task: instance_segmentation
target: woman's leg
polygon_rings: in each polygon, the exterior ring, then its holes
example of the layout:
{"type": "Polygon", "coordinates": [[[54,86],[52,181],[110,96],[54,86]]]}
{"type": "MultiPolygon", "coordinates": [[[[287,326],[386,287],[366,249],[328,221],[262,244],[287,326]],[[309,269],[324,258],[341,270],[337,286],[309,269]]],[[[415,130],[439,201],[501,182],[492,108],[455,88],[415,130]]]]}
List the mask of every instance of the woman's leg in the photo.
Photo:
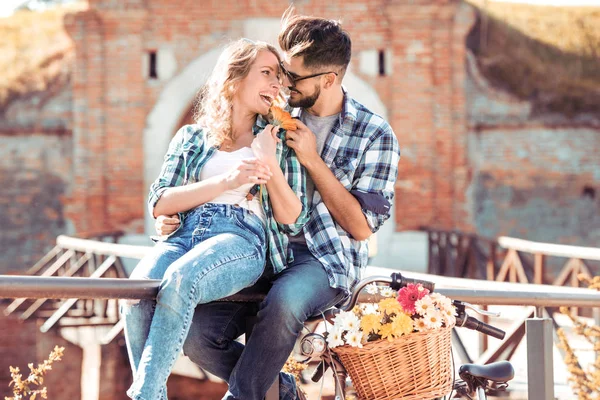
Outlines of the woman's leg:
{"type": "Polygon", "coordinates": [[[257,281],[263,272],[265,261],[264,238],[254,234],[249,235],[247,231],[239,232],[242,228],[229,222],[228,218],[214,218],[215,230],[228,226],[229,233],[220,233],[201,242],[169,267],[162,282],[150,330],[134,381],[128,393],[133,399],[153,400],[157,398],[169,375],[189,330],[195,308],[198,304],[210,302],[233,294],[257,281]]]}
{"type": "MultiPolygon", "coordinates": [[[[129,300],[121,301],[121,314],[124,320],[124,331],[129,359],[133,375],[135,376],[146,340],[149,332],[152,319],[157,302],[153,299],[143,299],[141,300],[129,300]]],[[[147,256],[142,259],[131,274],[130,279],[162,279],[168,267],[175,261],[185,254],[186,250],[183,246],[173,243],[161,242],[156,245],[147,256]]],[[[166,386],[161,397],[166,400],[166,386]]]]}
{"type": "MultiPolygon", "coordinates": [[[[156,303],[154,299],[144,299],[140,300],[127,300],[121,301],[121,313],[123,317],[125,325],[125,336],[128,352],[133,374],[135,375],[143,349],[149,330],[156,303]]],[[[169,266],[175,261],[185,254],[185,250],[178,246],[163,242],[157,244],[151,251],[151,253],[144,257],[135,268],[129,279],[156,279],[161,280],[169,266]]]]}

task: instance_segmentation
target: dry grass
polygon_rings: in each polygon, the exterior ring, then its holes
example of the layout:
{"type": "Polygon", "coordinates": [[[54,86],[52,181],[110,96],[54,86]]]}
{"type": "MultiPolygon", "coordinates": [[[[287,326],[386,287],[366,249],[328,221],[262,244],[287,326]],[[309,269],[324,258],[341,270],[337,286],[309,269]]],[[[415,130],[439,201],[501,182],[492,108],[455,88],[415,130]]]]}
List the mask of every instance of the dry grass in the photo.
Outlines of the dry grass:
{"type": "Polygon", "coordinates": [[[600,7],[555,7],[489,2],[482,0],[466,0],[478,8],[480,15],[478,23],[468,39],[468,45],[476,55],[483,73],[494,84],[512,92],[521,98],[533,100],[537,112],[556,111],[571,115],[583,112],[597,113],[600,109],[600,7]]]}
{"type": "Polygon", "coordinates": [[[6,105],[14,99],[31,93],[47,90],[58,81],[64,82],[69,79],[73,57],[73,44],[64,27],[63,20],[65,14],[83,9],[88,6],[83,2],[67,6],[56,7],[43,12],[20,11],[7,18],[0,18],[0,115],[6,105]]]}
{"type": "Polygon", "coordinates": [[[55,346],[51,352],[47,360],[35,367],[33,363],[28,364],[30,372],[27,378],[23,379],[23,375],[18,367],[10,367],[11,380],[10,384],[13,390],[13,397],[5,397],[5,400],[26,400],[24,399],[35,400],[39,397],[47,400],[47,388],[41,386],[44,381],[44,377],[52,368],[53,363],[61,360],[64,352],[64,347],[55,346]],[[31,386],[42,387],[39,389],[31,388],[31,386]]]}
{"type": "MultiPolygon", "coordinates": [[[[574,392],[580,400],[600,400],[600,326],[587,324],[574,315],[568,307],[560,307],[560,312],[568,316],[574,325],[576,333],[583,336],[591,346],[596,355],[594,363],[586,368],[582,368],[578,358],[568,342],[566,334],[562,328],[557,331],[559,342],[559,348],[561,348],[566,352],[565,361],[570,375],[569,380],[574,390],[574,392]]],[[[595,289],[600,291],[600,276],[589,278],[582,274],[578,274],[578,278],[591,289],[595,289]]]]}

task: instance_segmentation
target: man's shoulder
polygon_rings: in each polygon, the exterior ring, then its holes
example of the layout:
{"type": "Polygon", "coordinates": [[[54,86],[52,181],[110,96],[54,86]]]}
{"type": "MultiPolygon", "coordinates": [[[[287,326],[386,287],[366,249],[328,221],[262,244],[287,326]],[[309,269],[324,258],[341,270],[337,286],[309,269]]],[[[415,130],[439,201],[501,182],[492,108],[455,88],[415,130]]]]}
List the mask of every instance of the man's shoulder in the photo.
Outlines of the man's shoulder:
{"type": "Polygon", "coordinates": [[[361,128],[357,131],[363,132],[369,136],[375,135],[385,135],[389,134],[393,135],[392,129],[389,123],[380,115],[372,111],[367,107],[355,99],[346,94],[346,112],[356,126],[361,128]]]}

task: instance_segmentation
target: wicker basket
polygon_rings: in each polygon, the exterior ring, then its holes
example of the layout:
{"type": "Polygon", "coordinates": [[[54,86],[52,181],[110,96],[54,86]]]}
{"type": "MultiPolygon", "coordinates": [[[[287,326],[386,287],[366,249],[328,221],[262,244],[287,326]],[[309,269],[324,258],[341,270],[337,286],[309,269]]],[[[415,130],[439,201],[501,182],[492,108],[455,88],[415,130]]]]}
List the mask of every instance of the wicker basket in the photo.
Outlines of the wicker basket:
{"type": "Polygon", "coordinates": [[[451,360],[451,334],[452,326],[439,329],[405,335],[392,341],[382,340],[367,343],[361,348],[353,347],[346,345],[332,349],[338,356],[352,379],[353,385],[361,399],[372,400],[416,399],[421,400],[441,397],[449,393],[452,385],[453,375],[451,360]]]}

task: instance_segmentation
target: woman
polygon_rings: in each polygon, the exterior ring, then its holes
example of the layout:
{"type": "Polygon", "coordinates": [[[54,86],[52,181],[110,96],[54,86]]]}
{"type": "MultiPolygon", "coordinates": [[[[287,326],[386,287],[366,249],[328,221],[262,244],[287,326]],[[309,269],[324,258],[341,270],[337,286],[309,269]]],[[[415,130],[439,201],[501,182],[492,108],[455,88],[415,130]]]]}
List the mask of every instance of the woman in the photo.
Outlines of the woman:
{"type": "Polygon", "coordinates": [[[275,136],[279,127],[264,124],[261,115],[266,115],[280,88],[279,57],[275,48],[267,44],[241,39],[226,47],[204,89],[198,124],[182,127],[171,141],[160,175],[150,189],[149,206],[152,216],[180,214],[181,226],[137,265],[131,279],[163,279],[156,301],[142,301],[124,305],[125,332],[134,381],[127,394],[133,399],[153,400],[166,397],[166,382],[189,330],[195,307],[233,294],[255,283],[263,273],[268,249],[269,264],[279,267],[288,261],[287,238],[282,232],[293,234],[298,233],[307,219],[305,196],[305,179],[298,161],[292,151],[275,136]],[[255,191],[257,185],[264,185],[266,190],[255,191]]]}

